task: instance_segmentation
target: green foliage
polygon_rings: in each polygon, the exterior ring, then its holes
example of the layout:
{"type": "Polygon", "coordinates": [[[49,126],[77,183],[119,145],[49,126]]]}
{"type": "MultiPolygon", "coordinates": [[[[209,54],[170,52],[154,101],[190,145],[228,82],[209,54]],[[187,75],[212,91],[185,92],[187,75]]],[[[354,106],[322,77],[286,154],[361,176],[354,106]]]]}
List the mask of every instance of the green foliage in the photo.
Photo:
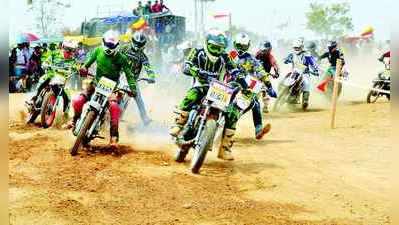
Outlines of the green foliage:
{"type": "Polygon", "coordinates": [[[310,3],[310,10],[306,13],[307,23],[306,25],[308,29],[316,33],[317,34],[322,35],[326,38],[335,38],[344,35],[346,32],[354,30],[353,29],[352,19],[350,15],[350,7],[349,3],[336,3],[327,5],[320,3],[310,3]]]}

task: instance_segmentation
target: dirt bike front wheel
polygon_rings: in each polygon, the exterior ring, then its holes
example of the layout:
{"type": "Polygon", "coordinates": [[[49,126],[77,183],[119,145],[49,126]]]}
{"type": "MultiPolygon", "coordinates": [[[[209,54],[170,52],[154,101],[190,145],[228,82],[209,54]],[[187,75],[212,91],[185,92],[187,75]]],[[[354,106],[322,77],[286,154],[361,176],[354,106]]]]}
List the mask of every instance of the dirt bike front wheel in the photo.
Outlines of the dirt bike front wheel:
{"type": "Polygon", "coordinates": [[[196,174],[200,172],[199,171],[206,157],[208,150],[212,148],[213,139],[214,139],[217,128],[217,123],[214,119],[210,119],[208,120],[207,120],[203,131],[202,132],[201,136],[199,138],[199,142],[197,146],[195,147],[193,157],[191,160],[191,171],[196,174]]]}
{"type": "Polygon", "coordinates": [[[53,109],[56,107],[57,98],[55,94],[51,91],[50,91],[46,93],[44,97],[41,109],[41,124],[43,128],[47,128],[51,127],[54,121],[56,114],[56,110],[53,109]]]}
{"type": "Polygon", "coordinates": [[[77,135],[75,142],[73,146],[70,150],[70,154],[73,156],[77,155],[79,149],[82,143],[86,138],[86,134],[92,125],[96,117],[96,113],[94,111],[90,111],[84,119],[83,125],[82,126],[77,135]]]}

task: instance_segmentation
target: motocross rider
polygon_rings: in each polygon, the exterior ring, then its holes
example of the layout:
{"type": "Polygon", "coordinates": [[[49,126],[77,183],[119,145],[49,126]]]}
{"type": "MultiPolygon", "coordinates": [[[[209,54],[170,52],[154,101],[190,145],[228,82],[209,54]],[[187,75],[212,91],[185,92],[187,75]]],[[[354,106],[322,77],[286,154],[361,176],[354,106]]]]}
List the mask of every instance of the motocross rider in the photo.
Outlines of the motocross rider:
{"type": "MultiPolygon", "coordinates": [[[[37,99],[38,96],[44,88],[48,85],[51,80],[56,74],[57,72],[50,67],[57,64],[72,63],[73,59],[70,55],[65,52],[73,52],[76,48],[76,46],[69,42],[64,41],[63,44],[64,52],[56,48],[56,43],[51,43],[44,59],[43,66],[47,68],[45,74],[41,76],[38,82],[36,90],[35,90],[31,99],[27,104],[32,106],[37,99]]],[[[63,108],[64,114],[64,120],[66,121],[69,116],[69,111],[70,95],[69,91],[66,87],[62,93],[64,106],[63,108]]],[[[68,76],[70,74],[64,74],[68,76]]]]}
{"type": "MultiPolygon", "coordinates": [[[[188,119],[189,113],[195,105],[201,104],[201,100],[205,97],[209,88],[209,79],[214,78],[223,82],[225,78],[224,71],[225,69],[231,76],[236,77],[240,73],[233,61],[228,56],[225,51],[227,44],[227,40],[224,34],[216,30],[211,30],[206,37],[203,48],[192,48],[184,63],[183,70],[184,75],[193,76],[193,86],[188,91],[178,107],[176,114],[174,127],[173,125],[169,132],[174,137],[178,136],[188,119]]],[[[231,153],[235,131],[234,127],[227,125],[223,133],[222,143],[219,149],[218,157],[227,160],[233,160],[233,157],[231,153]]]]}
{"type": "Polygon", "coordinates": [[[319,57],[319,61],[321,61],[323,59],[327,58],[330,64],[330,65],[325,74],[325,79],[329,79],[333,78],[336,72],[336,69],[337,59],[341,59],[342,61],[342,65],[345,65],[344,54],[338,48],[338,44],[337,42],[333,40],[334,41],[330,41],[328,45],[328,51],[324,53],[319,57]]]}
{"type": "Polygon", "coordinates": [[[303,108],[305,109],[309,106],[310,88],[310,74],[317,76],[319,76],[318,66],[313,56],[304,50],[303,39],[299,39],[294,41],[292,46],[294,51],[288,55],[284,60],[284,64],[292,64],[292,71],[297,70],[303,74],[303,84],[302,88],[303,108]]]}
{"type": "MultiPolygon", "coordinates": [[[[95,85],[103,76],[116,82],[119,82],[121,71],[125,73],[127,81],[131,91],[128,95],[132,97],[136,94],[136,81],[130,69],[128,60],[125,55],[124,55],[118,51],[119,41],[119,33],[110,29],[109,31],[105,32],[102,39],[103,45],[94,49],[80,71],[82,75],[86,75],[88,73],[88,69],[95,61],[97,65],[95,78],[91,83],[84,88],[83,92],[76,96],[72,101],[72,106],[74,111],[74,115],[72,123],[70,127],[74,127],[82,112],[83,107],[86,102],[90,100],[91,96],[95,90],[95,85]]],[[[118,129],[121,110],[118,104],[120,99],[114,94],[109,98],[110,124],[110,146],[117,148],[119,139],[119,133],[118,129]]]]}
{"type": "MultiPolygon", "coordinates": [[[[144,68],[149,79],[146,81],[150,83],[155,83],[155,79],[156,75],[151,66],[149,62],[148,58],[144,52],[144,49],[147,41],[147,37],[143,33],[139,32],[135,32],[133,36],[131,45],[122,46],[121,51],[128,59],[130,68],[135,80],[139,78],[142,68],[144,68]]],[[[140,114],[141,119],[145,125],[148,125],[151,121],[147,114],[143,99],[140,93],[138,86],[136,88],[136,95],[134,98],[137,104],[140,114]]]]}
{"type": "MultiPolygon", "coordinates": [[[[264,69],[267,73],[271,73],[271,69],[273,68],[274,72],[275,73],[271,76],[276,79],[278,78],[280,74],[280,70],[276,60],[272,53],[272,45],[270,41],[265,41],[262,45],[261,49],[257,52],[256,57],[256,59],[260,61],[264,69]]],[[[267,90],[273,91],[273,93],[266,94],[263,98],[264,105],[263,112],[267,113],[269,112],[268,108],[270,100],[270,99],[269,95],[273,95],[272,97],[276,96],[276,94],[272,88],[267,90]]]]}
{"type": "MultiPolygon", "coordinates": [[[[259,79],[260,81],[264,82],[266,87],[271,88],[271,84],[269,80],[269,74],[262,67],[258,60],[248,52],[250,45],[250,39],[248,35],[244,33],[241,33],[236,36],[234,42],[233,40],[234,50],[230,51],[229,55],[242,71],[243,73],[252,75],[259,79]]],[[[258,96],[254,96],[254,100],[252,110],[253,121],[255,129],[255,136],[257,140],[261,139],[264,135],[270,131],[271,127],[269,123],[263,126],[262,115],[260,108],[260,104],[258,98],[258,96]]],[[[254,94],[249,92],[247,95],[254,94]]]]}

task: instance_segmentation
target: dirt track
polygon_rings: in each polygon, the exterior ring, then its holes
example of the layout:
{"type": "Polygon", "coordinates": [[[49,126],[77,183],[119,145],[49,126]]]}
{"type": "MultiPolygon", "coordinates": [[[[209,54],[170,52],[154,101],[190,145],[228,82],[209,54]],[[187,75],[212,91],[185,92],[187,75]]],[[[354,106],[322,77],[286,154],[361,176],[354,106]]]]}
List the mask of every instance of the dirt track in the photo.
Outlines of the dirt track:
{"type": "Polygon", "coordinates": [[[179,166],[172,159],[174,149],[166,136],[162,134],[162,126],[151,138],[148,131],[135,130],[122,137],[121,155],[113,155],[103,142],[96,142],[95,153],[82,152],[76,157],[71,157],[68,152],[73,140],[69,131],[28,127],[21,122],[19,114],[24,96],[10,94],[9,142],[10,198],[10,224],[66,224],[242,224],[279,224],[283,225],[298,224],[356,224],[375,225],[390,224],[388,213],[388,176],[390,144],[389,139],[390,132],[389,103],[367,105],[356,102],[346,103],[339,107],[338,130],[328,130],[329,111],[317,109],[307,113],[293,113],[273,114],[269,117],[273,125],[273,131],[262,141],[254,141],[253,128],[248,117],[241,122],[234,151],[236,159],[233,163],[216,160],[215,153],[210,153],[200,176],[190,174],[187,163],[179,166]]]}

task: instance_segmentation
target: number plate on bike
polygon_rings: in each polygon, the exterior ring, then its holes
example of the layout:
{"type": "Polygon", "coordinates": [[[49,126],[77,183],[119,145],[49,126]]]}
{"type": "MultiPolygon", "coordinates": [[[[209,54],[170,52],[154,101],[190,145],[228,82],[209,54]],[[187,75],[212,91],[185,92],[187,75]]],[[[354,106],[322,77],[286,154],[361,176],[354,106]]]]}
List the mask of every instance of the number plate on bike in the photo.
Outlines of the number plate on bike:
{"type": "Polygon", "coordinates": [[[96,91],[108,97],[113,93],[113,91],[117,84],[116,82],[109,79],[105,77],[101,77],[101,78],[96,87],[96,91]]]}
{"type": "Polygon", "coordinates": [[[219,82],[212,82],[209,89],[207,94],[206,99],[212,102],[212,106],[213,106],[221,110],[225,110],[225,108],[229,105],[231,97],[233,93],[233,90],[229,87],[219,82]]]}

